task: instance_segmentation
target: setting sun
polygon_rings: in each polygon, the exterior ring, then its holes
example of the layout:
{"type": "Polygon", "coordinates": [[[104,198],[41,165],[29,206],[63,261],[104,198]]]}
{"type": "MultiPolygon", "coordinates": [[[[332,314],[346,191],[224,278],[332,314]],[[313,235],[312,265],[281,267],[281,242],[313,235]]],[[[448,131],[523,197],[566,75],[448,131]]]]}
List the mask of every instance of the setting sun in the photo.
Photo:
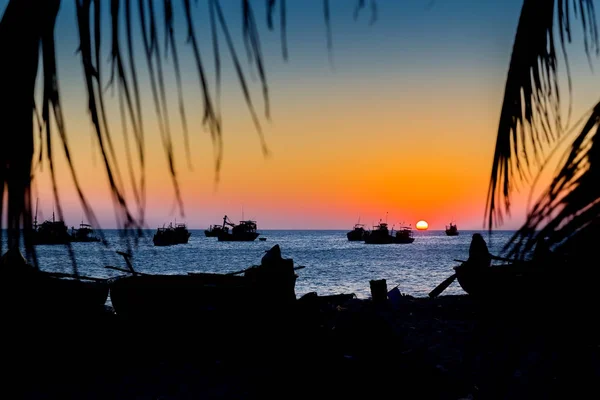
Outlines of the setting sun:
{"type": "Polygon", "coordinates": [[[428,223],[426,221],[422,220],[421,220],[416,223],[416,228],[419,230],[427,230],[428,228],[428,223]]]}

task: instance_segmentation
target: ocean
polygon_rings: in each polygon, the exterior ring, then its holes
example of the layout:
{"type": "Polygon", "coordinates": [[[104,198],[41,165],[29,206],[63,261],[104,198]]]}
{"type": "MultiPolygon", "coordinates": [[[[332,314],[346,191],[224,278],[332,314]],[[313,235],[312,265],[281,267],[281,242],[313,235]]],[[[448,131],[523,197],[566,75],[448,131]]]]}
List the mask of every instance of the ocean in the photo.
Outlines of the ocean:
{"type": "MultiPolygon", "coordinates": [[[[361,242],[349,242],[346,237],[347,230],[259,230],[266,241],[242,242],[219,242],[215,237],[205,237],[203,230],[193,230],[188,244],[163,247],[154,247],[152,240],[153,230],[147,230],[135,247],[130,237],[133,266],[137,271],[154,274],[185,274],[189,272],[227,273],[242,270],[250,266],[259,264],[264,252],[276,244],[280,246],[284,258],[294,259],[294,266],[305,266],[297,271],[296,295],[299,297],[309,292],[316,292],[320,295],[353,293],[359,298],[368,298],[370,294],[370,280],[385,279],[389,290],[397,286],[402,293],[418,297],[426,297],[430,291],[454,272],[452,267],[459,264],[454,259],[465,260],[468,256],[468,250],[473,232],[482,233],[492,254],[499,255],[503,246],[512,235],[514,231],[494,231],[490,239],[486,231],[460,231],[460,236],[448,237],[443,230],[414,231],[415,241],[411,244],[368,245],[361,242]]],[[[118,230],[103,230],[107,245],[96,242],[71,244],[80,275],[99,277],[114,277],[123,273],[105,268],[108,265],[126,268],[124,260],[116,251],[128,251],[128,241],[120,236],[118,230]]],[[[63,245],[41,245],[36,247],[40,268],[47,271],[71,273],[73,269],[67,247],[63,245]]],[[[454,282],[443,294],[464,294],[458,283],[454,282]]]]}

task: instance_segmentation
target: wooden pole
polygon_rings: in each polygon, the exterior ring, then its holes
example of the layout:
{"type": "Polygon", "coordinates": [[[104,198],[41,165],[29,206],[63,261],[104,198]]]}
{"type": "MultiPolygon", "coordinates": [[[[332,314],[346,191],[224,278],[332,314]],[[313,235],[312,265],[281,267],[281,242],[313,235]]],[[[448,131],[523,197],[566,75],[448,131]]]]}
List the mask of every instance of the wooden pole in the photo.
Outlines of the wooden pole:
{"type": "Polygon", "coordinates": [[[434,298],[438,296],[452,283],[453,283],[456,278],[456,273],[447,278],[429,293],[429,298],[434,298]]]}

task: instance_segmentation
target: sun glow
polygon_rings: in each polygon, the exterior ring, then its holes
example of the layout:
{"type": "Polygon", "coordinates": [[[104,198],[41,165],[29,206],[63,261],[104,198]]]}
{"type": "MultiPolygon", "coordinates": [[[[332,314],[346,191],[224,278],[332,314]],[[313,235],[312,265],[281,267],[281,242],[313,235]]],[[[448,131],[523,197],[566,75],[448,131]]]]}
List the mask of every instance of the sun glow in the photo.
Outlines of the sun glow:
{"type": "Polygon", "coordinates": [[[421,220],[416,223],[416,228],[419,230],[427,230],[428,228],[428,223],[426,221],[422,220],[421,220]]]}

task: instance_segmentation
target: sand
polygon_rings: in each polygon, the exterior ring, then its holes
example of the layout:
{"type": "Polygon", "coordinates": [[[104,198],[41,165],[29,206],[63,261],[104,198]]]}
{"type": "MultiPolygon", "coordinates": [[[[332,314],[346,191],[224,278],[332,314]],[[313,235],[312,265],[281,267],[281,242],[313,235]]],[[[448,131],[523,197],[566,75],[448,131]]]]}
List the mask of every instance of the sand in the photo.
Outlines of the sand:
{"type": "Polygon", "coordinates": [[[223,335],[210,335],[210,326],[193,332],[175,327],[129,326],[110,312],[76,321],[49,315],[36,321],[23,320],[5,325],[4,350],[5,392],[15,393],[11,398],[175,399],[221,398],[230,399],[273,398],[426,398],[452,399],[471,398],[573,398],[586,392],[586,398],[599,398],[596,383],[600,377],[600,351],[597,332],[591,328],[593,319],[587,311],[569,312],[575,302],[560,302],[565,306],[546,312],[516,305],[493,307],[464,296],[444,296],[434,299],[404,296],[396,303],[375,304],[369,300],[354,299],[338,304],[300,304],[293,314],[281,315],[267,327],[247,326],[223,335]]]}

